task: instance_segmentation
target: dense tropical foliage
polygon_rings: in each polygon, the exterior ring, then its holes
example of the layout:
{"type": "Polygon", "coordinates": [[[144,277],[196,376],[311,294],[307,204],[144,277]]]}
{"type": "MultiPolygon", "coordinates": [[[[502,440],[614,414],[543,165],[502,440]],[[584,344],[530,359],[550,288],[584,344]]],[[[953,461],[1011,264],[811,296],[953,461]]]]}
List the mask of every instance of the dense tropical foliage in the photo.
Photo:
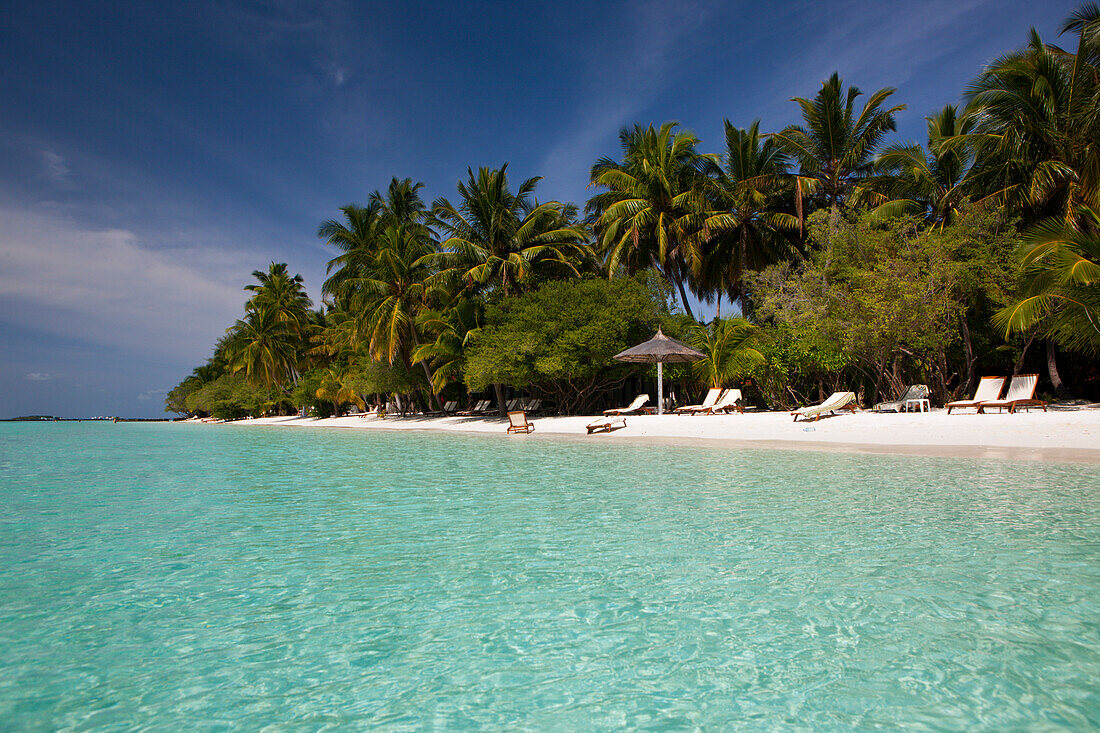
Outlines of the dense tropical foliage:
{"type": "Polygon", "coordinates": [[[551,410],[582,413],[651,389],[652,368],[613,362],[614,353],[650,336],[657,327],[698,347],[707,357],[692,367],[671,367],[666,374],[680,399],[692,400],[709,387],[740,385],[747,401],[776,408],[813,399],[834,388],[854,389],[867,404],[917,382],[928,384],[940,402],[970,391],[981,374],[1044,370],[1043,390],[1094,396],[1100,392],[1100,70],[1100,8],[1089,2],[1064,21],[1065,48],[1031,34],[1022,48],[991,61],[965,88],[963,109],[950,104],[927,117],[927,140],[921,144],[893,138],[902,105],[891,87],[866,94],[834,72],[813,96],[793,99],[802,122],[768,133],[756,119],[743,128],[727,120],[719,153],[676,122],[634,125],[620,132],[620,150],[593,163],[585,206],[536,199],[539,177],[512,184],[507,167],[469,169],[452,196],[425,203],[420,182],[398,178],[319,226],[318,237],[334,251],[316,311],[301,280],[279,262],[253,274],[243,315],[216,345],[213,355],[167,395],[167,410],[226,418],[305,410],[320,416],[387,406],[389,411],[430,411],[489,398],[500,411],[511,396],[538,398],[551,410]],[[735,316],[699,322],[693,308],[698,303],[736,304],[735,316]]]}

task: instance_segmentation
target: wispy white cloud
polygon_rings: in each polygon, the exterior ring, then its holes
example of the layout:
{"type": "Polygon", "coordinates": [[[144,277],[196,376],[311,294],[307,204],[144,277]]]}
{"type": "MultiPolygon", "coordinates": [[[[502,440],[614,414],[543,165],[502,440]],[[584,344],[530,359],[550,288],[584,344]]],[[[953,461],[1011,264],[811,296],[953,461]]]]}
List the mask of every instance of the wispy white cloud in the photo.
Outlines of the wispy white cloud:
{"type": "Polygon", "coordinates": [[[71,172],[66,160],[63,156],[52,150],[44,149],[40,153],[44,173],[47,178],[60,187],[65,188],[72,188],[74,184],[70,176],[71,172]]]}
{"type": "Polygon", "coordinates": [[[162,389],[152,389],[140,393],[135,396],[138,401],[162,400],[167,394],[168,390],[162,389]]]}
{"type": "MultiPolygon", "coordinates": [[[[973,20],[994,11],[990,0],[931,0],[921,3],[867,3],[855,0],[827,4],[807,3],[799,9],[800,22],[815,32],[781,40],[772,65],[758,69],[763,75],[763,82],[756,85],[759,91],[750,101],[753,115],[780,125],[795,121],[798,108],[789,101],[794,96],[811,97],[817,93],[820,84],[835,70],[849,84],[859,86],[866,94],[886,85],[904,89],[909,85],[922,86],[932,68],[944,57],[972,44],[982,32],[973,20]]],[[[925,100],[899,94],[890,103],[907,102],[911,111],[902,114],[922,116],[932,111],[925,100]]],[[[945,69],[961,88],[968,71],[951,64],[945,69]]],[[[951,103],[937,86],[935,104],[951,103]]],[[[737,104],[734,95],[740,90],[728,89],[728,104],[737,104]]]]}
{"type": "Polygon", "coordinates": [[[33,372],[25,375],[24,379],[28,381],[48,381],[56,378],[56,375],[48,373],[38,372],[33,372]]]}
{"type": "Polygon", "coordinates": [[[208,353],[215,340],[240,313],[245,298],[241,288],[253,266],[242,254],[200,246],[159,250],[144,247],[134,233],[121,229],[90,230],[70,221],[0,206],[0,317],[19,326],[113,348],[120,348],[155,359],[173,359],[196,363],[208,353]]]}

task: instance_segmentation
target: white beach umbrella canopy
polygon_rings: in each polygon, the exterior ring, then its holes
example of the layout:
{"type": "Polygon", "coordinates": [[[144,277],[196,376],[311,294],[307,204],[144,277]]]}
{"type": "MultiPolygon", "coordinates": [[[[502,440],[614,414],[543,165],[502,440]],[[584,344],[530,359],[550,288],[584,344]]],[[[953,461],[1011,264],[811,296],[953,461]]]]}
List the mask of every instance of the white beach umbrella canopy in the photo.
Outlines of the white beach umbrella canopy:
{"type": "Polygon", "coordinates": [[[663,414],[663,363],[683,363],[692,362],[705,358],[704,354],[693,348],[674,339],[665,336],[660,328],[657,333],[652,339],[623,351],[612,358],[623,362],[644,363],[656,363],[658,371],[658,414],[663,414]]]}

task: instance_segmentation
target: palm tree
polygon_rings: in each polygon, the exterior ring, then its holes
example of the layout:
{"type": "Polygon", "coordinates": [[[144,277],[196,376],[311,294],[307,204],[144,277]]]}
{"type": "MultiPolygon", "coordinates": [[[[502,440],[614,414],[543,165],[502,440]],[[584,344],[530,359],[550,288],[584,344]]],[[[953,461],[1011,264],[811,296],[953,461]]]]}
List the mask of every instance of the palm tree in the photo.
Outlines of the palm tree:
{"type": "Polygon", "coordinates": [[[761,329],[742,318],[721,319],[716,317],[709,325],[699,324],[688,332],[689,343],[704,354],[706,358],[692,363],[692,369],[697,379],[713,388],[718,388],[750,373],[758,365],[764,363],[764,356],[758,347],[761,336],[761,329]]]}
{"type": "Polygon", "coordinates": [[[460,199],[457,206],[443,197],[434,202],[432,222],[447,236],[440,244],[442,252],[432,258],[447,277],[457,278],[470,290],[499,287],[505,298],[537,272],[579,275],[581,269],[591,256],[583,227],[568,220],[568,213],[559,202],[551,201],[540,204],[533,200],[533,193],[541,178],[531,178],[523,182],[514,194],[509,189],[505,165],[498,169],[480,168],[476,175],[468,168],[468,181],[456,184],[460,199]]]}
{"type": "Polygon", "coordinates": [[[245,306],[247,311],[261,310],[270,311],[278,321],[287,323],[291,331],[302,336],[306,335],[310,325],[312,303],[304,288],[304,278],[299,274],[289,276],[286,263],[271,262],[268,272],[257,270],[252,273],[259,283],[245,286],[245,290],[255,293],[245,306]]]}
{"type": "Polygon", "coordinates": [[[418,346],[411,357],[415,360],[429,363],[432,371],[431,384],[433,391],[438,395],[448,383],[462,380],[465,366],[465,350],[471,340],[479,331],[480,310],[479,303],[472,298],[460,297],[442,310],[425,311],[421,315],[419,326],[432,339],[418,346]]]}
{"type": "Polygon", "coordinates": [[[1044,43],[1033,28],[1027,48],[1004,56],[991,63],[967,89],[968,113],[976,118],[975,131],[961,137],[976,149],[975,182],[987,196],[1022,208],[1025,223],[1033,224],[1051,215],[1069,223],[1082,207],[1100,211],[1100,8],[1091,3],[1084,5],[1067,20],[1062,31],[1079,33],[1077,54],[1044,43]]]}
{"type": "Polygon", "coordinates": [[[251,308],[244,317],[228,330],[230,337],[227,347],[227,354],[231,371],[235,373],[243,370],[249,383],[256,387],[276,388],[286,392],[288,384],[297,382],[301,339],[289,321],[280,319],[276,308],[251,308]]]}
{"type": "Polygon", "coordinates": [[[330,366],[323,375],[321,384],[314,394],[320,399],[326,399],[332,402],[335,415],[340,416],[340,406],[348,403],[355,404],[362,411],[366,411],[366,403],[356,389],[348,372],[342,371],[334,366],[330,366]]]}
{"type": "Polygon", "coordinates": [[[941,229],[955,220],[968,198],[967,173],[973,160],[972,150],[964,143],[953,143],[953,138],[970,134],[974,126],[974,118],[965,115],[959,118],[955,105],[947,105],[936,115],[928,118],[928,154],[918,145],[892,145],[885,148],[876,161],[877,170],[886,176],[886,193],[890,200],[874,209],[881,216],[896,216],[910,214],[922,216],[932,227],[941,229]]]}
{"type": "Polygon", "coordinates": [[[323,294],[335,296],[338,304],[346,303],[351,294],[352,284],[363,278],[373,259],[375,244],[384,226],[382,206],[372,199],[366,207],[348,205],[340,208],[344,215],[344,222],[331,218],[320,225],[317,235],[327,243],[339,249],[341,253],[328,262],[326,272],[328,276],[322,288],[323,294]]]}
{"type": "Polygon", "coordinates": [[[700,262],[701,272],[695,273],[705,291],[745,301],[744,273],[795,256],[799,251],[791,240],[798,234],[799,218],[782,210],[781,198],[785,192],[789,160],[772,138],[761,139],[758,119],[747,130],[734,127],[727,119],[724,124],[726,141],[725,168],[717,173],[708,191],[713,212],[706,220],[705,227],[713,235],[700,262]]]}
{"type": "Polygon", "coordinates": [[[831,231],[835,231],[840,209],[863,200],[880,201],[882,196],[873,191],[873,158],[886,133],[895,130],[895,114],[905,109],[905,105],[897,105],[884,110],[884,105],[895,89],[885,87],[872,94],[860,110],[855,104],[862,93],[856,86],[850,86],[845,93],[842,81],[835,71],[813,99],[793,98],[800,107],[805,126],[793,125],[772,136],[783,151],[799,164],[800,170],[796,180],[800,198],[803,193],[819,196],[830,209],[831,231]]]}
{"type": "MultiPolygon", "coordinates": [[[[349,318],[338,321],[339,334],[348,340],[340,346],[354,352],[364,341],[369,356],[378,361],[410,367],[412,363],[411,353],[420,343],[415,323],[419,313],[429,307],[432,291],[429,279],[433,272],[430,265],[430,256],[436,252],[432,242],[425,235],[425,228],[416,224],[389,224],[374,243],[374,253],[361,276],[347,281],[351,296],[348,309],[349,318]]],[[[431,376],[425,362],[420,362],[430,384],[431,376]]]]}
{"type": "Polygon", "coordinates": [[[378,207],[382,214],[383,219],[389,224],[423,225],[428,215],[425,205],[419,194],[419,190],[425,185],[419,182],[414,183],[411,178],[400,179],[393,177],[384,195],[377,190],[371,194],[370,202],[378,207]]]}
{"type": "Polygon", "coordinates": [[[321,292],[345,300],[356,282],[360,282],[373,262],[378,241],[387,226],[393,224],[420,227],[425,238],[431,236],[425,225],[425,205],[419,195],[423,183],[413,183],[411,179],[399,179],[395,177],[391,181],[385,194],[376,190],[371,195],[367,206],[361,207],[353,204],[341,208],[345,221],[330,219],[321,224],[317,235],[327,243],[341,250],[341,254],[329,261],[327,268],[328,277],[321,292]]]}
{"type": "Polygon", "coordinates": [[[1088,222],[1088,227],[1080,227],[1055,219],[1049,220],[1032,229],[1025,242],[1027,248],[1022,261],[1023,277],[1020,300],[996,313],[993,321],[1005,330],[1005,336],[1040,324],[1056,343],[1071,350],[1093,355],[1100,354],[1100,212],[1088,209],[1078,211],[1074,222],[1088,222]]]}
{"type": "Polygon", "coordinates": [[[700,258],[700,242],[708,238],[705,231],[707,204],[703,189],[708,178],[717,168],[714,158],[697,153],[698,137],[688,132],[677,132],[678,122],[666,122],[658,129],[638,125],[620,132],[623,161],[601,158],[591,169],[590,186],[606,189],[590,198],[585,210],[593,218],[610,274],[623,269],[628,275],[651,266],[678,290],[686,313],[694,319],[684,285],[700,258]]]}
{"type": "Polygon", "coordinates": [[[414,325],[417,314],[428,304],[429,287],[426,283],[431,273],[425,258],[434,251],[430,244],[412,227],[405,225],[391,225],[386,228],[377,242],[374,257],[367,272],[354,282],[357,292],[353,314],[359,321],[357,332],[365,336],[370,357],[392,364],[400,360],[407,364],[411,350],[418,342],[414,325]]]}
{"type": "Polygon", "coordinates": [[[286,263],[271,262],[268,272],[257,270],[252,273],[258,282],[245,286],[245,290],[254,293],[246,305],[244,318],[239,320],[228,330],[224,347],[225,357],[229,370],[234,373],[243,370],[250,385],[287,390],[288,385],[297,382],[302,354],[313,327],[314,315],[310,309],[312,304],[305,290],[302,275],[289,276],[286,263]]]}

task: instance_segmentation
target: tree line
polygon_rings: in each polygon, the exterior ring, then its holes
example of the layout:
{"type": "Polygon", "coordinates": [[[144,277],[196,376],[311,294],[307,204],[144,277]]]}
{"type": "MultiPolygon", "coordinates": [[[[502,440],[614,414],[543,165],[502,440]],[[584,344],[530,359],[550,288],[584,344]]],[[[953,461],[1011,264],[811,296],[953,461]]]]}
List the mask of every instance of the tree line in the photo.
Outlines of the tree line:
{"type": "Polygon", "coordinates": [[[601,158],[591,166],[591,196],[584,206],[537,199],[538,177],[512,185],[506,167],[469,169],[453,197],[424,202],[420,183],[401,178],[318,226],[318,236],[334,250],[318,309],[284,263],[255,272],[244,314],[217,344],[211,357],[167,395],[168,411],[234,417],[308,408],[320,416],[390,401],[401,410],[433,410],[482,392],[502,409],[508,394],[536,395],[563,412],[587,412],[645,377],[644,367],[615,364],[612,354],[652,335],[658,326],[700,348],[707,359],[668,375],[686,400],[704,387],[742,383],[748,400],[783,408],[837,387],[856,390],[867,403],[898,392],[907,382],[927,383],[940,401],[971,391],[981,374],[1043,367],[1046,388],[1061,396],[1100,390],[1100,27],[1100,8],[1089,2],[1062,25],[1067,48],[1043,41],[1033,29],[1025,47],[994,60],[965,88],[963,107],[948,105],[928,118],[925,144],[890,142],[900,110],[892,87],[866,94],[834,73],[812,98],[794,98],[803,122],[769,133],[724,121],[724,150],[706,154],[698,137],[673,122],[623,129],[618,156],[601,158]],[[705,303],[736,302],[740,315],[699,322],[692,298],[705,303]]]}

